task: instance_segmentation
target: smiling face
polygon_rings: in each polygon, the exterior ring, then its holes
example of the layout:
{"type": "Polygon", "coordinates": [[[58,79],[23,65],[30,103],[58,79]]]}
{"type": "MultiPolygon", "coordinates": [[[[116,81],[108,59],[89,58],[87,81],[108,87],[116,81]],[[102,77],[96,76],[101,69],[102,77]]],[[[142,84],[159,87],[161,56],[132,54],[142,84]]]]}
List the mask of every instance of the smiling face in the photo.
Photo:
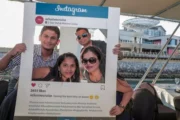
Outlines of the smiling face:
{"type": "Polygon", "coordinates": [[[52,30],[48,30],[48,29],[44,31],[39,37],[39,39],[41,43],[42,48],[46,50],[51,50],[55,48],[55,47],[59,42],[58,36],[56,32],[52,30]]]}
{"type": "Polygon", "coordinates": [[[62,77],[63,81],[65,81],[70,78],[75,74],[76,66],[75,60],[74,59],[70,57],[66,57],[62,63],[60,64],[59,68],[58,68],[62,77]]]}
{"type": "Polygon", "coordinates": [[[87,52],[83,55],[82,62],[84,67],[89,73],[94,72],[99,69],[99,67],[100,61],[99,61],[97,56],[95,55],[97,54],[92,53],[94,52],[89,51],[87,52]]]}
{"type": "Polygon", "coordinates": [[[90,42],[91,34],[85,30],[83,29],[82,29],[76,32],[76,34],[77,38],[76,38],[80,45],[85,46],[87,46],[90,42]]]}

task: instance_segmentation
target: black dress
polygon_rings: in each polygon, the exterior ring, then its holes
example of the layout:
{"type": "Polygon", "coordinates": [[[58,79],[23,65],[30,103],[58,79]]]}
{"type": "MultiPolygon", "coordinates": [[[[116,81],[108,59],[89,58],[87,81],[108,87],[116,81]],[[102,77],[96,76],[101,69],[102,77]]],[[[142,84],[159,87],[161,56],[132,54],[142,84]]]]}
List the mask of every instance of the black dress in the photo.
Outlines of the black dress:
{"type": "MultiPolygon", "coordinates": [[[[122,114],[116,116],[116,120],[131,120],[131,115],[129,110],[124,110],[122,114]]],[[[119,105],[122,100],[123,97],[123,93],[117,91],[116,94],[116,105],[119,105]]]]}

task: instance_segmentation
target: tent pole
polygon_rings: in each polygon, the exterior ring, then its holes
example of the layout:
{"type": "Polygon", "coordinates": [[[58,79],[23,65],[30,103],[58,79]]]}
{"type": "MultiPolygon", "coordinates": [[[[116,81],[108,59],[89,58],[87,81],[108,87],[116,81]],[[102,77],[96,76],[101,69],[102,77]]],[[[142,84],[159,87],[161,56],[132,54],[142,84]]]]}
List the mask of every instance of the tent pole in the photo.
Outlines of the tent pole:
{"type": "Polygon", "coordinates": [[[162,68],[158,73],[152,83],[153,84],[155,84],[157,81],[162,72],[168,63],[170,59],[171,59],[173,55],[176,51],[180,45],[180,42],[176,47],[171,55],[163,66],[162,68]]]}
{"type": "Polygon", "coordinates": [[[105,4],[106,0],[102,0],[102,1],[99,6],[103,6],[105,4]]]}
{"type": "Polygon", "coordinates": [[[153,17],[158,16],[171,9],[179,5],[180,3],[180,1],[179,1],[175,3],[162,10],[158,12],[154,15],[150,18],[155,18],[153,17]]]}

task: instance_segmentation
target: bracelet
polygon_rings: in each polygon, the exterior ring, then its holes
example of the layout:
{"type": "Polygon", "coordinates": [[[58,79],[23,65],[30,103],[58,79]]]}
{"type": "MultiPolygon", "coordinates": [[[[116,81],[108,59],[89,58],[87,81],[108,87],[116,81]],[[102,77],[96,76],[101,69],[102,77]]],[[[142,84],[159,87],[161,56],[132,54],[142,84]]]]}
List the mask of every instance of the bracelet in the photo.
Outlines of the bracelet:
{"type": "Polygon", "coordinates": [[[119,107],[125,109],[125,106],[120,104],[119,107]]]}

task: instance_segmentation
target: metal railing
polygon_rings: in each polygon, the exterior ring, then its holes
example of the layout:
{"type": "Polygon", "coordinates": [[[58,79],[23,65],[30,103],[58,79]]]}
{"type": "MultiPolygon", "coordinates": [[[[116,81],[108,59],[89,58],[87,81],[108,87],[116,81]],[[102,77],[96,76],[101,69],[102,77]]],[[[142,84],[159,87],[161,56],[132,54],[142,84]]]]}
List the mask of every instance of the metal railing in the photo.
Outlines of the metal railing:
{"type": "MultiPolygon", "coordinates": [[[[172,38],[172,37],[175,33],[179,27],[180,26],[180,22],[175,29],[172,34],[163,47],[154,60],[145,73],[141,79],[136,86],[134,90],[136,90],[138,87],[139,89],[139,87],[141,84],[145,79],[147,75],[150,71],[153,66],[159,57],[162,53],[164,49],[170,42],[172,38]]],[[[172,55],[171,55],[168,60],[169,61],[170,58],[171,60],[172,55]]],[[[155,78],[158,79],[160,75],[156,74],[159,75],[155,78]]],[[[174,51],[178,48],[179,45],[178,45],[174,51]]],[[[156,84],[154,83],[158,80],[153,80],[156,81],[152,83],[156,84]]],[[[166,66],[168,62],[165,64],[165,66],[166,66]]]]}

